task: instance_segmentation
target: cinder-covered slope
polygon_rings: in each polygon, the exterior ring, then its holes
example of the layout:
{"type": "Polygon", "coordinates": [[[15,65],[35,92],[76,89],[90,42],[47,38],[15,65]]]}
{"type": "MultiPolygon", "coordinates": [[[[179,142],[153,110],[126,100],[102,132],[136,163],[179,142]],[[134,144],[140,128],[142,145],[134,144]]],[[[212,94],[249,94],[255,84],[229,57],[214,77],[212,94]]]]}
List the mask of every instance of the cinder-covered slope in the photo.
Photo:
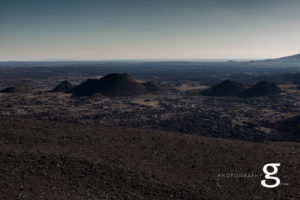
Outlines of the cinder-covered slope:
{"type": "Polygon", "coordinates": [[[90,79],[72,89],[72,93],[76,96],[90,96],[96,93],[99,93],[106,96],[128,96],[144,94],[153,93],[159,93],[164,90],[153,82],[143,83],[139,82],[135,80],[127,74],[110,74],[100,79],[90,79]]]}
{"type": "Polygon", "coordinates": [[[226,80],[221,83],[217,85],[211,87],[210,89],[203,91],[203,94],[209,96],[236,96],[240,95],[243,91],[244,90],[244,86],[241,84],[240,83],[228,80],[226,80]]]}
{"type": "Polygon", "coordinates": [[[300,146],[296,143],[272,143],[264,144],[202,137],[139,129],[85,125],[28,119],[7,118],[0,120],[0,199],[133,199],[252,199],[296,199],[299,195],[299,161],[300,146]],[[222,176],[234,174],[261,174],[263,165],[275,162],[281,163],[278,175],[286,185],[281,185],[275,189],[265,189],[259,183],[263,177],[237,178],[232,177],[228,178],[222,176]]]}

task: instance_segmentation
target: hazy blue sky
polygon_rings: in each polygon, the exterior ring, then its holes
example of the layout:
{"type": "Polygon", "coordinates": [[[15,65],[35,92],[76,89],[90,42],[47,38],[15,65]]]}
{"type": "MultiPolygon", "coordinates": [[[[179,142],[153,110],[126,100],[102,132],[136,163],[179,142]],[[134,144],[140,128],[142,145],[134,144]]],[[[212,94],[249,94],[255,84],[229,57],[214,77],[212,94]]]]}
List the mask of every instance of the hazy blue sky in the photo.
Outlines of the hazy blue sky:
{"type": "Polygon", "coordinates": [[[300,53],[300,0],[0,0],[0,60],[25,60],[48,59],[132,59],[155,58],[211,58],[268,58],[300,53]]]}

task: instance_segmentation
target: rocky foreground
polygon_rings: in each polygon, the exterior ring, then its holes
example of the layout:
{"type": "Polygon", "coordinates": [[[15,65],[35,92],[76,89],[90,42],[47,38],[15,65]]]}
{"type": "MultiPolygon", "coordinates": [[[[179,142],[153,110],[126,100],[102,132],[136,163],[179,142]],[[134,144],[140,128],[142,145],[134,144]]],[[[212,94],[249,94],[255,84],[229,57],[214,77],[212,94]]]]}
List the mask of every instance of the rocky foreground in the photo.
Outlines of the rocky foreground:
{"type": "Polygon", "coordinates": [[[170,133],[159,131],[68,123],[7,117],[0,120],[0,199],[133,199],[264,199],[296,199],[300,197],[299,187],[300,143],[258,143],[220,139],[170,133]],[[262,170],[263,164],[277,162],[281,163],[277,176],[281,179],[282,184],[275,189],[265,189],[259,183],[263,179],[262,170]],[[247,178],[235,178],[236,174],[255,175],[247,178]]]}

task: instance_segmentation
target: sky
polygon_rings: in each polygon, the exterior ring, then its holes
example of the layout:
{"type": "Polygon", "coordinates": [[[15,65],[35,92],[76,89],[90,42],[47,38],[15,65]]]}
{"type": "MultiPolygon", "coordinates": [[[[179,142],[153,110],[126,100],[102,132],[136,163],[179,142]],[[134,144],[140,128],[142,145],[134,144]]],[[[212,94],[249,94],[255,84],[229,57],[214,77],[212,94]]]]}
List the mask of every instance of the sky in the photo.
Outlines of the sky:
{"type": "Polygon", "coordinates": [[[300,53],[300,0],[0,0],[0,60],[4,61],[13,60],[45,60],[49,59],[88,60],[129,59],[248,59],[275,58],[300,53]]]}

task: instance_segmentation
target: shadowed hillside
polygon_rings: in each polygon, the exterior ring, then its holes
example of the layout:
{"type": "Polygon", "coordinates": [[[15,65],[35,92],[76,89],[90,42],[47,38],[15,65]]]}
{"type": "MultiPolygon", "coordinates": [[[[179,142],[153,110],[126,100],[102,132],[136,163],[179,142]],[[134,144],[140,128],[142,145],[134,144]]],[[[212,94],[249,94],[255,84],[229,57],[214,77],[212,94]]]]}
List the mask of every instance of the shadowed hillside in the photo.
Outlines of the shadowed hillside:
{"type": "Polygon", "coordinates": [[[227,80],[226,80],[221,83],[212,87],[209,89],[205,91],[203,91],[203,94],[209,96],[237,96],[241,94],[243,92],[244,88],[242,84],[233,81],[227,80]]]}
{"type": "Polygon", "coordinates": [[[62,82],[50,91],[51,92],[70,92],[70,91],[73,87],[73,85],[68,81],[66,80],[62,82]]]}
{"type": "Polygon", "coordinates": [[[252,97],[271,96],[276,95],[281,93],[283,91],[274,83],[273,83],[266,81],[262,81],[253,86],[249,88],[246,88],[241,84],[237,82],[226,80],[221,83],[203,91],[202,94],[208,96],[231,96],[248,97],[252,97]]]}
{"type": "Polygon", "coordinates": [[[283,91],[274,83],[272,83],[265,81],[261,81],[252,87],[244,91],[242,95],[244,97],[253,97],[266,96],[270,96],[279,94],[283,91]]]}

